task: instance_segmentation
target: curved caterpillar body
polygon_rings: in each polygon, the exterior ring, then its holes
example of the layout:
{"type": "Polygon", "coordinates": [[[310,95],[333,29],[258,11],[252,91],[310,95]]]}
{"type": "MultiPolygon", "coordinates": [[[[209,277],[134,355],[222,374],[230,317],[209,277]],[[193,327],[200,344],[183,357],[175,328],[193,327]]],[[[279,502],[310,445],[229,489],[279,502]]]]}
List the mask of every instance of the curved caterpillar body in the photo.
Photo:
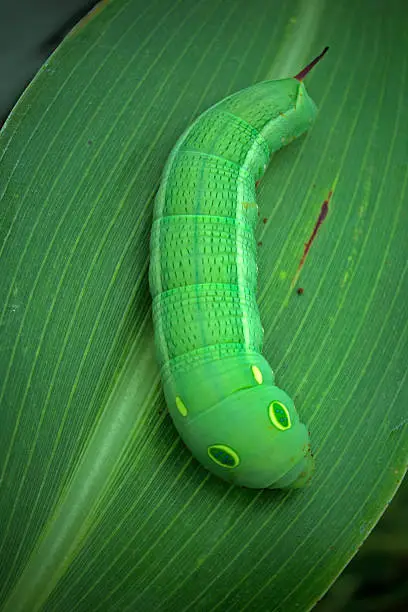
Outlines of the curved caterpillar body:
{"type": "Polygon", "coordinates": [[[227,481],[252,488],[299,488],[309,480],[314,466],[307,429],[300,421],[291,398],[275,385],[274,374],[262,353],[263,333],[256,299],[257,277],[255,226],[257,222],[255,184],[265,172],[272,153],[306,131],[315,117],[316,109],[301,80],[327,49],[294,78],[261,82],[228,97],[204,112],[180,137],[167,161],[155,203],[150,246],[151,256],[149,276],[157,352],[167,405],[176,427],[191,452],[207,469],[227,481]]]}

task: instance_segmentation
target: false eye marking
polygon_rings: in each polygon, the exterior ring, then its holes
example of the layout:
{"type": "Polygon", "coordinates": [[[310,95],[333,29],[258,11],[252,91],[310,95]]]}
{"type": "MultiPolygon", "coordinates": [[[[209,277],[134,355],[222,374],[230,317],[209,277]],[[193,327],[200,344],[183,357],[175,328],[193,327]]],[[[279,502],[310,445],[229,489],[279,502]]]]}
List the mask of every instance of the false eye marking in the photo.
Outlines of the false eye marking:
{"type": "Polygon", "coordinates": [[[226,445],[220,444],[216,444],[208,447],[208,455],[214,462],[223,467],[230,468],[234,468],[238,466],[240,462],[240,459],[237,453],[230,447],[226,445]]]}
{"type": "Polygon", "coordinates": [[[252,373],[255,379],[258,384],[262,384],[263,380],[262,372],[260,370],[257,366],[253,365],[254,366],[251,366],[252,373]]]}
{"type": "Polygon", "coordinates": [[[289,412],[285,406],[280,402],[275,400],[270,403],[268,410],[269,417],[272,423],[279,429],[284,431],[291,427],[291,421],[289,412]]]}
{"type": "Polygon", "coordinates": [[[188,412],[187,408],[184,403],[179,396],[176,396],[175,403],[176,401],[176,406],[178,410],[183,417],[187,416],[188,412]]]}

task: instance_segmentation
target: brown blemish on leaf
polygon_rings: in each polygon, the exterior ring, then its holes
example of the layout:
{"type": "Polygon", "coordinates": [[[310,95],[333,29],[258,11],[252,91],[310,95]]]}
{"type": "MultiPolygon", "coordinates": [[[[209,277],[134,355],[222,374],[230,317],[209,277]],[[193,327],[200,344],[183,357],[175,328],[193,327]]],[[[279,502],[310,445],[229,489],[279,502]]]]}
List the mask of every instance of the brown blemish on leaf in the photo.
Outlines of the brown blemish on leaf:
{"type": "Polygon", "coordinates": [[[312,244],[316,237],[319,229],[326,217],[328,213],[330,200],[333,193],[333,189],[331,189],[328,194],[327,198],[323,203],[317,220],[314,227],[309,239],[304,246],[304,251],[297,270],[291,284],[291,288],[293,288],[300,274],[302,268],[304,264],[312,244]]]}

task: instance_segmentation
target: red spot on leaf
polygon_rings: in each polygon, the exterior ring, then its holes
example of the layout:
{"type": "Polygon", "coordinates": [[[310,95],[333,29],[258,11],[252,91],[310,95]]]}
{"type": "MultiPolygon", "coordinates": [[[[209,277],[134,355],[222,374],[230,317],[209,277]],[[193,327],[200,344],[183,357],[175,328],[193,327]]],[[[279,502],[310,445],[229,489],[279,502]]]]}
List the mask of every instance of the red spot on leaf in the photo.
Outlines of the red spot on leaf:
{"type": "Polygon", "coordinates": [[[317,220],[314,227],[309,240],[305,243],[303,255],[301,259],[296,273],[294,278],[292,282],[293,287],[304,264],[309,251],[313,242],[317,235],[319,229],[326,217],[328,213],[329,207],[329,203],[333,192],[334,191],[330,190],[326,199],[323,203],[317,220]]]}

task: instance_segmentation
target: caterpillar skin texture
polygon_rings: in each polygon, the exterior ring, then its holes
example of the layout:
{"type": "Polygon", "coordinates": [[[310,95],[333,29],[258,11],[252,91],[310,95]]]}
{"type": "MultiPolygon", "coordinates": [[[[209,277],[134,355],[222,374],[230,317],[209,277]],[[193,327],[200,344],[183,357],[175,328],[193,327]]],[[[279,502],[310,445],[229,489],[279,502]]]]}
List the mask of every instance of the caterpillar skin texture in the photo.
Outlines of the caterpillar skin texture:
{"type": "Polygon", "coordinates": [[[294,78],[275,81],[265,81],[231,95],[202,114],[180,137],[167,161],[155,203],[150,247],[151,255],[149,279],[153,303],[153,319],[157,352],[166,401],[174,423],[186,445],[203,466],[226,481],[251,488],[300,488],[309,481],[314,465],[307,428],[300,421],[292,400],[287,394],[276,386],[272,369],[262,354],[263,330],[256,301],[257,279],[255,228],[258,216],[254,184],[262,177],[273,153],[306,131],[315,117],[316,109],[303,84],[294,78]]]}

